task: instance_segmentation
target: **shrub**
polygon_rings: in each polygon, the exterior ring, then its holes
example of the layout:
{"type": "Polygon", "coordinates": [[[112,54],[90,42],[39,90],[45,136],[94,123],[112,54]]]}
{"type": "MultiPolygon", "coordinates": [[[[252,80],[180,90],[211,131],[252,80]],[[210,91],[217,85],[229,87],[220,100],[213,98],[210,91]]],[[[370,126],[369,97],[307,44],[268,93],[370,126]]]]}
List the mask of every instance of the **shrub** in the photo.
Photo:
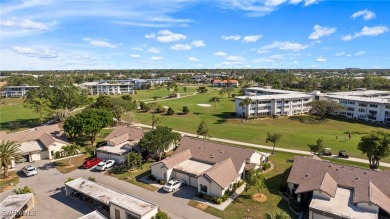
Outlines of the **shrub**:
{"type": "Polygon", "coordinates": [[[183,106],[182,112],[185,114],[188,114],[190,112],[188,107],[187,106],[183,106]]]}
{"type": "Polygon", "coordinates": [[[12,191],[16,194],[22,194],[33,193],[32,189],[27,186],[25,186],[25,187],[17,189],[15,189],[12,191]]]}
{"type": "Polygon", "coordinates": [[[157,113],[162,113],[166,111],[165,107],[164,107],[160,104],[158,104],[157,113]]]}
{"type": "Polygon", "coordinates": [[[217,198],[216,200],[216,204],[221,204],[223,202],[222,198],[217,198]]]}
{"type": "Polygon", "coordinates": [[[140,109],[143,110],[144,110],[145,106],[145,103],[141,101],[139,107],[140,105],[140,109]]]}
{"type": "Polygon", "coordinates": [[[121,174],[127,172],[127,170],[125,166],[116,166],[114,167],[109,171],[115,174],[121,174]]]}
{"type": "Polygon", "coordinates": [[[271,166],[271,164],[267,162],[268,163],[263,164],[263,170],[266,170],[270,168],[271,166]]]}
{"type": "Polygon", "coordinates": [[[61,158],[61,152],[60,151],[56,151],[55,154],[55,159],[57,159],[61,158]]]}
{"type": "Polygon", "coordinates": [[[160,180],[159,183],[161,185],[165,185],[166,183],[166,181],[164,180],[160,180]]]}
{"type": "Polygon", "coordinates": [[[95,182],[96,182],[96,181],[95,177],[93,177],[89,176],[88,179],[89,180],[95,182]]]}
{"type": "Polygon", "coordinates": [[[65,184],[67,182],[73,181],[75,179],[71,177],[70,177],[66,180],[65,184]]]}
{"type": "Polygon", "coordinates": [[[233,98],[238,94],[232,94],[231,97],[233,98]]]}
{"type": "Polygon", "coordinates": [[[174,113],[174,111],[170,106],[167,111],[167,115],[173,115],[174,113]]]}
{"type": "Polygon", "coordinates": [[[151,218],[154,219],[169,219],[169,215],[168,217],[167,213],[164,212],[159,209],[158,208],[158,213],[153,217],[151,218]]]}
{"type": "Polygon", "coordinates": [[[224,202],[228,199],[228,195],[226,194],[225,193],[222,197],[223,202],[224,202]]]}

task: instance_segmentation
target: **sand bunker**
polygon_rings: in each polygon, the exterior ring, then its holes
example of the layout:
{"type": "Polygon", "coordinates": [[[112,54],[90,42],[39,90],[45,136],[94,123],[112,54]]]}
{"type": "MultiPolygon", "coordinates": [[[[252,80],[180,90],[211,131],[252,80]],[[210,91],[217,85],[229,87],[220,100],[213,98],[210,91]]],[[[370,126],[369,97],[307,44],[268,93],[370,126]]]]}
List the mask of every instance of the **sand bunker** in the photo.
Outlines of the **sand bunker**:
{"type": "Polygon", "coordinates": [[[166,109],[168,109],[170,107],[168,106],[162,106],[166,109]]]}
{"type": "Polygon", "coordinates": [[[205,107],[211,107],[211,105],[209,104],[197,104],[198,106],[205,107]]]}

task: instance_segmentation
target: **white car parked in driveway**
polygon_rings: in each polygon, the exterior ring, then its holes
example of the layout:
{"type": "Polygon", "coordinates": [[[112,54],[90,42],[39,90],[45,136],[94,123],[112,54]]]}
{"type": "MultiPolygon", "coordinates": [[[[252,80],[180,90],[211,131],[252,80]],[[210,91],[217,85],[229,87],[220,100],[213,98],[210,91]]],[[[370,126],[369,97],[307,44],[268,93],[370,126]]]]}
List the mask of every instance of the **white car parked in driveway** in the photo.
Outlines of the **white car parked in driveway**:
{"type": "Polygon", "coordinates": [[[182,186],[186,184],[185,183],[183,180],[178,180],[172,179],[174,180],[170,180],[166,185],[164,185],[163,189],[167,192],[172,192],[178,189],[182,186]]]}
{"type": "Polygon", "coordinates": [[[100,162],[99,162],[97,166],[96,165],[96,170],[98,170],[102,171],[106,170],[114,165],[115,161],[113,160],[104,160],[100,162]]]}
{"type": "Polygon", "coordinates": [[[31,165],[27,165],[29,166],[26,166],[22,168],[22,172],[27,176],[32,176],[37,174],[37,169],[31,165]]]}

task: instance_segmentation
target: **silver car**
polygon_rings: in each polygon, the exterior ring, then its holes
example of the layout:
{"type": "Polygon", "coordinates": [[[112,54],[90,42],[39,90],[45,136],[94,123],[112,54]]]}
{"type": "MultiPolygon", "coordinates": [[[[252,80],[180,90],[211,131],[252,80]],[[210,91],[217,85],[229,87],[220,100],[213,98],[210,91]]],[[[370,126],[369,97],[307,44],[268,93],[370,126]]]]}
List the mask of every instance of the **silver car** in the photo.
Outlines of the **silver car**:
{"type": "Polygon", "coordinates": [[[32,176],[37,174],[37,169],[31,165],[27,165],[29,166],[26,166],[22,168],[22,172],[27,176],[32,176]]]}

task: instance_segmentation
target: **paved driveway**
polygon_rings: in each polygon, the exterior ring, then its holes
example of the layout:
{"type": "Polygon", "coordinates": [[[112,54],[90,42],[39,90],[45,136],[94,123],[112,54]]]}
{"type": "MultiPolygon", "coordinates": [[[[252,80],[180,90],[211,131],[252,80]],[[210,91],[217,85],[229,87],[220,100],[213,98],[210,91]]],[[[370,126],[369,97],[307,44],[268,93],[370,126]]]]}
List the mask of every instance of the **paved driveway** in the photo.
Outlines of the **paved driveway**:
{"type": "MultiPolygon", "coordinates": [[[[36,161],[33,165],[39,169],[37,175],[32,177],[25,177],[21,175],[20,182],[16,187],[17,188],[28,186],[32,188],[38,199],[38,203],[34,209],[37,216],[32,218],[51,218],[61,219],[65,218],[69,219],[73,218],[77,218],[94,210],[81,202],[66,197],[64,190],[64,182],[70,177],[75,178],[82,177],[87,178],[90,176],[95,177],[97,182],[122,193],[127,193],[157,204],[161,210],[167,212],[170,217],[174,219],[181,218],[195,219],[199,218],[206,219],[214,219],[215,217],[192,207],[188,206],[188,201],[196,194],[196,189],[191,187],[185,186],[173,193],[167,193],[161,189],[153,192],[115,178],[107,176],[100,172],[82,169],[78,169],[68,174],[61,174],[56,169],[49,166],[46,161],[36,161]]],[[[4,200],[8,195],[12,194],[11,189],[0,194],[0,201],[4,200]]],[[[17,169],[21,169],[23,165],[18,165],[17,169]]]]}

